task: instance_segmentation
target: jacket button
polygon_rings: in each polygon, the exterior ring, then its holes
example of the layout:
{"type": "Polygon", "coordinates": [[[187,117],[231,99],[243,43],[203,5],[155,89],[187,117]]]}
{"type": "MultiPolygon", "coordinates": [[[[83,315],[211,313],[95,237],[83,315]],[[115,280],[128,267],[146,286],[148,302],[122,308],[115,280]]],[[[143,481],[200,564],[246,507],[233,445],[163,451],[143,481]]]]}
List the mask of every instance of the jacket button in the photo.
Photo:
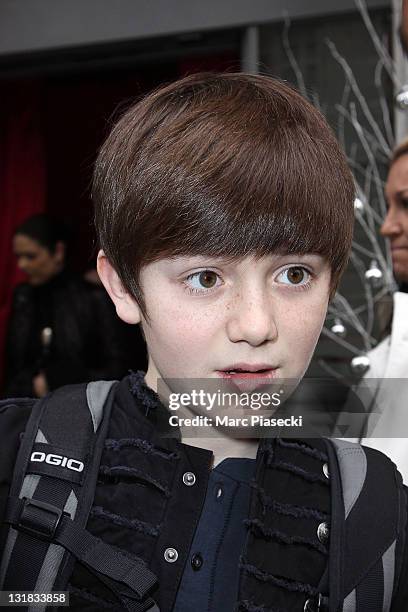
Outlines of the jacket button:
{"type": "Polygon", "coordinates": [[[164,553],[164,557],[166,561],[170,563],[174,563],[178,558],[178,553],[176,549],[172,548],[167,548],[164,553]]]}
{"type": "Polygon", "coordinates": [[[329,527],[327,523],[323,522],[319,524],[317,531],[317,536],[321,543],[325,543],[328,541],[329,537],[329,527]]]}
{"type": "Polygon", "coordinates": [[[327,610],[327,606],[326,608],[323,603],[323,599],[321,594],[319,594],[317,600],[312,598],[307,599],[305,603],[303,608],[304,612],[324,612],[324,610],[327,610]]]}
{"type": "Polygon", "coordinates": [[[197,553],[193,555],[191,559],[191,565],[193,570],[195,571],[199,571],[201,568],[203,564],[203,559],[201,554],[199,553],[197,553]]]}
{"type": "Polygon", "coordinates": [[[196,477],[194,473],[190,472],[187,472],[183,474],[183,483],[187,486],[192,486],[194,485],[196,481],[196,477]]]}
{"type": "Polygon", "coordinates": [[[328,463],[324,463],[323,468],[323,472],[324,476],[328,479],[330,478],[329,468],[328,463]]]}

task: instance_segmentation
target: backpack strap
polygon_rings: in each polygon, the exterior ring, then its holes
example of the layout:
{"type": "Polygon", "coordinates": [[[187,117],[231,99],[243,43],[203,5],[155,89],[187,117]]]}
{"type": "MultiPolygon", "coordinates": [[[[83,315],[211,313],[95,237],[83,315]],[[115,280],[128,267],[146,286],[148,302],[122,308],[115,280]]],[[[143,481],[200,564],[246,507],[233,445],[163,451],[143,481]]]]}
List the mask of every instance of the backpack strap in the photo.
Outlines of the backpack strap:
{"type": "Polygon", "coordinates": [[[0,570],[0,590],[22,590],[40,593],[65,590],[76,560],[81,562],[103,582],[119,600],[123,608],[133,612],[158,611],[158,607],[148,594],[158,580],[142,559],[106,544],[85,529],[94,496],[101,457],[114,398],[115,382],[100,381],[87,384],[67,386],[59,389],[34,405],[18,454],[4,520],[10,525],[0,570]]]}
{"type": "Polygon", "coordinates": [[[332,497],[332,521],[330,533],[329,586],[330,597],[329,612],[389,612],[398,582],[405,539],[405,519],[407,511],[406,497],[402,484],[402,479],[395,466],[388,458],[378,451],[338,439],[326,440],[328,446],[332,497]]]}

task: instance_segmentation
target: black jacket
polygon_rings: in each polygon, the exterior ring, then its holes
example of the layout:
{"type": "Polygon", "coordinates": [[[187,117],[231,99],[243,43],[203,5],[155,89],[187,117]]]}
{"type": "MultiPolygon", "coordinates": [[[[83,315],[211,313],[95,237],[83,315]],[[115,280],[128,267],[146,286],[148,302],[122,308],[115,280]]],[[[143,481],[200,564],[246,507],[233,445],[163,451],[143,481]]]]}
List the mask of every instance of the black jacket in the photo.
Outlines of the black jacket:
{"type": "Polygon", "coordinates": [[[118,322],[112,305],[102,289],[64,271],[44,285],[34,286],[24,283],[17,286],[14,294],[7,335],[5,397],[15,397],[34,396],[32,379],[40,370],[44,370],[50,391],[65,384],[108,378],[109,379],[121,377],[126,372],[119,334],[118,322]],[[52,341],[48,350],[44,350],[41,343],[41,330],[45,327],[50,327],[53,332],[52,341]]]}
{"type": "MultiPolygon", "coordinates": [[[[204,502],[212,457],[211,451],[181,444],[177,439],[160,437],[158,431],[168,416],[155,393],[145,386],[139,374],[124,379],[117,388],[93,506],[88,525],[90,531],[110,544],[142,557],[158,577],[159,587],[153,596],[162,612],[171,612],[204,502]],[[171,547],[178,551],[177,563],[167,563],[163,551],[171,547]],[[195,486],[185,486],[182,475],[192,471],[196,477],[195,486]]],[[[248,535],[240,560],[240,584],[236,610],[294,612],[303,611],[306,600],[315,596],[328,559],[328,545],[317,538],[317,527],[323,520],[329,524],[331,511],[330,484],[322,469],[327,458],[324,440],[303,441],[261,440],[258,451],[249,514],[247,521],[248,535]]],[[[32,405],[28,399],[0,404],[0,524],[4,509],[19,440],[32,405]]],[[[116,609],[111,596],[102,583],[78,563],[70,581],[71,609],[87,610],[116,609]]],[[[393,612],[408,610],[406,587],[406,553],[399,594],[394,597],[393,612]]],[[[5,529],[0,534],[0,552],[4,544],[5,529]]]]}

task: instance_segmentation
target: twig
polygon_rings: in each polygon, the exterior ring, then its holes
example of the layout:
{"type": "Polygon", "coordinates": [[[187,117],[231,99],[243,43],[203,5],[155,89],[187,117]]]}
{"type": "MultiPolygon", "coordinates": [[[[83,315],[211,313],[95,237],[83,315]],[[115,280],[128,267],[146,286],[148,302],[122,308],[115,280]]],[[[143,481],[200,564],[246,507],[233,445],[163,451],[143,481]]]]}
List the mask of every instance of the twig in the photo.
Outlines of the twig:
{"type": "Polygon", "coordinates": [[[326,43],[333,57],[339,64],[342,67],[346,77],[350,84],[351,88],[360,104],[369,123],[384,151],[391,156],[391,150],[383,135],[368,106],[366,101],[359,88],[353,73],[345,58],[340,55],[334,43],[328,39],[326,39],[326,43]]]}
{"type": "Polygon", "coordinates": [[[302,72],[299,66],[290,44],[289,38],[290,18],[286,12],[284,19],[284,25],[282,38],[283,46],[289,61],[290,65],[294,71],[298,87],[303,96],[307,98],[309,97],[306,88],[302,72]]]}
{"type": "Polygon", "coordinates": [[[359,11],[379,57],[383,60],[384,66],[393,82],[396,87],[400,88],[402,85],[397,75],[394,63],[387,50],[381,42],[368,13],[366,3],[362,0],[355,0],[355,4],[359,11]]]}
{"type": "Polygon", "coordinates": [[[371,164],[372,170],[377,179],[375,183],[377,194],[381,209],[381,213],[385,216],[386,212],[386,207],[384,195],[383,190],[379,189],[379,185],[381,181],[380,175],[376,160],[370,148],[366,139],[360,123],[357,118],[355,106],[352,102],[350,105],[351,120],[354,128],[360,139],[360,141],[371,164]]]}
{"type": "Polygon", "coordinates": [[[380,105],[382,111],[383,119],[385,130],[390,147],[393,148],[395,144],[395,139],[392,128],[391,123],[389,108],[385,98],[382,82],[382,72],[384,65],[383,61],[381,58],[376,65],[375,74],[375,84],[379,95],[379,99],[380,105]]]}
{"type": "Polygon", "coordinates": [[[336,342],[348,350],[352,353],[356,355],[360,355],[362,351],[355,347],[351,344],[343,339],[337,336],[327,328],[323,326],[322,333],[336,342]]]}

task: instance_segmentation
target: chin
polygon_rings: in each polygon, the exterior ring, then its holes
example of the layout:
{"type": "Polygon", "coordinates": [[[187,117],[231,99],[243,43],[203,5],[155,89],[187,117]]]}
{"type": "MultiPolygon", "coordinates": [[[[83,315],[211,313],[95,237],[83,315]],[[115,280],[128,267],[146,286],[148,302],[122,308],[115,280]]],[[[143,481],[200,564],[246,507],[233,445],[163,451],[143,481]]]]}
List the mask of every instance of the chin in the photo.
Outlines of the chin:
{"type": "Polygon", "coordinates": [[[403,270],[399,270],[394,268],[394,276],[398,284],[407,284],[408,282],[408,269],[407,271],[403,270]]]}

